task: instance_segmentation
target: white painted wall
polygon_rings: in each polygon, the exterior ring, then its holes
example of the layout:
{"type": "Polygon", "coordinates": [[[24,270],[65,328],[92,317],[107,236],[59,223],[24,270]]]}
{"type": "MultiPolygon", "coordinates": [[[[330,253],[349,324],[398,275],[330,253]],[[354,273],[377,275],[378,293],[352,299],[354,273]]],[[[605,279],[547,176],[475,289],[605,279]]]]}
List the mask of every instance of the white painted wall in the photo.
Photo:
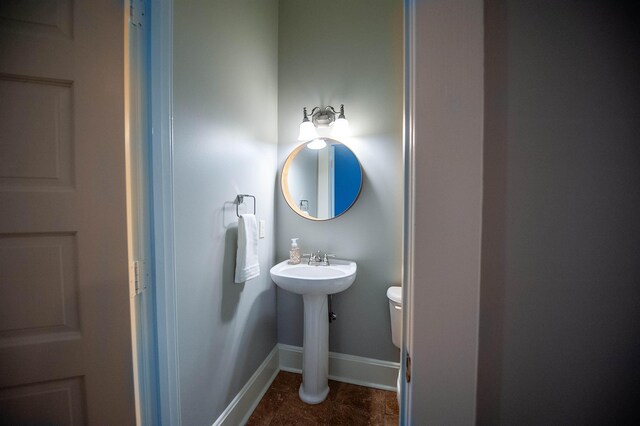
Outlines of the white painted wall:
{"type": "MultiPolygon", "coordinates": [[[[332,0],[319,3],[308,0],[281,0],[279,17],[279,123],[278,167],[281,168],[287,156],[298,143],[297,134],[303,107],[345,104],[346,115],[350,122],[354,139],[346,143],[358,157],[364,170],[364,185],[359,199],[350,211],[338,218],[322,222],[313,222],[296,215],[281,197],[277,197],[277,260],[287,258],[291,237],[301,237],[300,244],[304,252],[320,249],[358,262],[358,277],[351,288],[333,297],[338,320],[330,325],[330,351],[392,361],[399,360],[399,351],[392,345],[386,288],[401,282],[403,203],[402,129],[402,55],[403,43],[402,4],[401,0],[332,0]]],[[[302,302],[300,296],[278,290],[278,342],[302,346],[302,302]]]]}
{"type": "Polygon", "coordinates": [[[411,425],[475,425],[476,377],[477,366],[482,192],[483,106],[483,2],[479,0],[440,0],[410,3],[415,5],[413,118],[415,175],[414,238],[412,281],[412,327],[410,331],[412,366],[410,413],[411,425]]]}
{"type": "Polygon", "coordinates": [[[182,425],[211,425],[265,358],[276,343],[276,292],[268,274],[274,259],[274,201],[276,185],[278,6],[276,1],[189,1],[176,0],[174,4],[173,89],[174,93],[175,231],[178,343],[181,413],[182,425]],[[237,234],[237,219],[233,202],[237,193],[253,194],[257,199],[257,216],[267,223],[267,237],[259,242],[261,276],[244,284],[234,284],[234,271],[237,234]]]}

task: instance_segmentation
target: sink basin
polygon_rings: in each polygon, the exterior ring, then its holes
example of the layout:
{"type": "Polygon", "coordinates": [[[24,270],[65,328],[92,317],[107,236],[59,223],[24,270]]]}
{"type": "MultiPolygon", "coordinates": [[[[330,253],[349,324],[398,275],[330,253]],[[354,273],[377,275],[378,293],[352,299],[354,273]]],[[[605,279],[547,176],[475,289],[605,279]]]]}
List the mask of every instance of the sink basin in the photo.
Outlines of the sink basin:
{"type": "Polygon", "coordinates": [[[325,400],[329,392],[328,381],[328,353],[329,329],[327,295],[344,291],[352,285],[356,277],[357,266],[355,262],[331,259],[330,265],[310,265],[303,263],[296,265],[290,265],[286,260],[274,266],[270,271],[271,277],[278,287],[291,292],[302,295],[304,308],[303,361],[302,369],[303,380],[299,390],[299,398],[307,404],[318,404],[325,400]]]}
{"type": "Polygon", "coordinates": [[[288,264],[288,261],[284,261],[271,268],[270,273],[273,280],[280,288],[300,295],[309,294],[334,294],[345,290],[353,284],[356,276],[357,266],[355,262],[340,260],[332,260],[329,266],[320,265],[309,265],[305,262],[295,265],[288,264]]]}

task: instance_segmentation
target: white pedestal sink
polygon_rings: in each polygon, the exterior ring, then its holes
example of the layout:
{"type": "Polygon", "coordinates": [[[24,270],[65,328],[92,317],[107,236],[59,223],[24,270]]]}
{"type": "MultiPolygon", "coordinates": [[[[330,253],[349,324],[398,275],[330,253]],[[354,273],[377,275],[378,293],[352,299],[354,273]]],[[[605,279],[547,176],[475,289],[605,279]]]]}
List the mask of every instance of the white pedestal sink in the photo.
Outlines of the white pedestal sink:
{"type": "Polygon", "coordinates": [[[280,288],[303,296],[304,312],[303,363],[303,381],[299,391],[300,399],[309,404],[317,404],[324,401],[329,391],[328,381],[328,316],[327,295],[337,293],[345,290],[353,284],[356,276],[357,266],[355,262],[340,260],[331,260],[331,265],[309,265],[305,262],[297,265],[290,265],[286,260],[271,268],[270,273],[273,280],[280,288]]]}

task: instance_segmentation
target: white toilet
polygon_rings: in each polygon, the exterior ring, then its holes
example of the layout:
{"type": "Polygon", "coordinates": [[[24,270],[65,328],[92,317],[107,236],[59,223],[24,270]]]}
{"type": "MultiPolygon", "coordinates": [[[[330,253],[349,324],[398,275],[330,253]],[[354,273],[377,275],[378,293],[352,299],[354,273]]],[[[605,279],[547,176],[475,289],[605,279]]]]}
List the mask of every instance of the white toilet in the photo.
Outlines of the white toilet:
{"type": "MultiPolygon", "coordinates": [[[[390,286],[387,291],[387,296],[389,300],[389,307],[391,326],[392,341],[394,345],[400,349],[401,348],[402,332],[402,287],[398,286],[390,286]]],[[[398,403],[400,400],[399,390],[400,388],[400,373],[399,371],[397,382],[398,394],[397,392],[398,403]]]]}

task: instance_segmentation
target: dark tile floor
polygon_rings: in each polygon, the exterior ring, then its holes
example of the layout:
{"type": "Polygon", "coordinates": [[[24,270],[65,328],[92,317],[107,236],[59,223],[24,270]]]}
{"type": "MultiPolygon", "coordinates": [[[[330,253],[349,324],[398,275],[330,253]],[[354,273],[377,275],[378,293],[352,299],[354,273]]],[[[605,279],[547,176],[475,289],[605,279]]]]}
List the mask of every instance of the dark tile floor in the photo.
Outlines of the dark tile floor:
{"type": "Polygon", "coordinates": [[[299,400],[298,391],[302,378],[300,374],[290,373],[281,371],[276,378],[248,420],[247,425],[252,426],[276,426],[293,425],[297,426],[334,425],[346,425],[350,426],[369,425],[374,426],[398,425],[398,406],[395,392],[386,391],[334,381],[329,381],[330,392],[326,400],[318,405],[309,405],[299,400]]]}

